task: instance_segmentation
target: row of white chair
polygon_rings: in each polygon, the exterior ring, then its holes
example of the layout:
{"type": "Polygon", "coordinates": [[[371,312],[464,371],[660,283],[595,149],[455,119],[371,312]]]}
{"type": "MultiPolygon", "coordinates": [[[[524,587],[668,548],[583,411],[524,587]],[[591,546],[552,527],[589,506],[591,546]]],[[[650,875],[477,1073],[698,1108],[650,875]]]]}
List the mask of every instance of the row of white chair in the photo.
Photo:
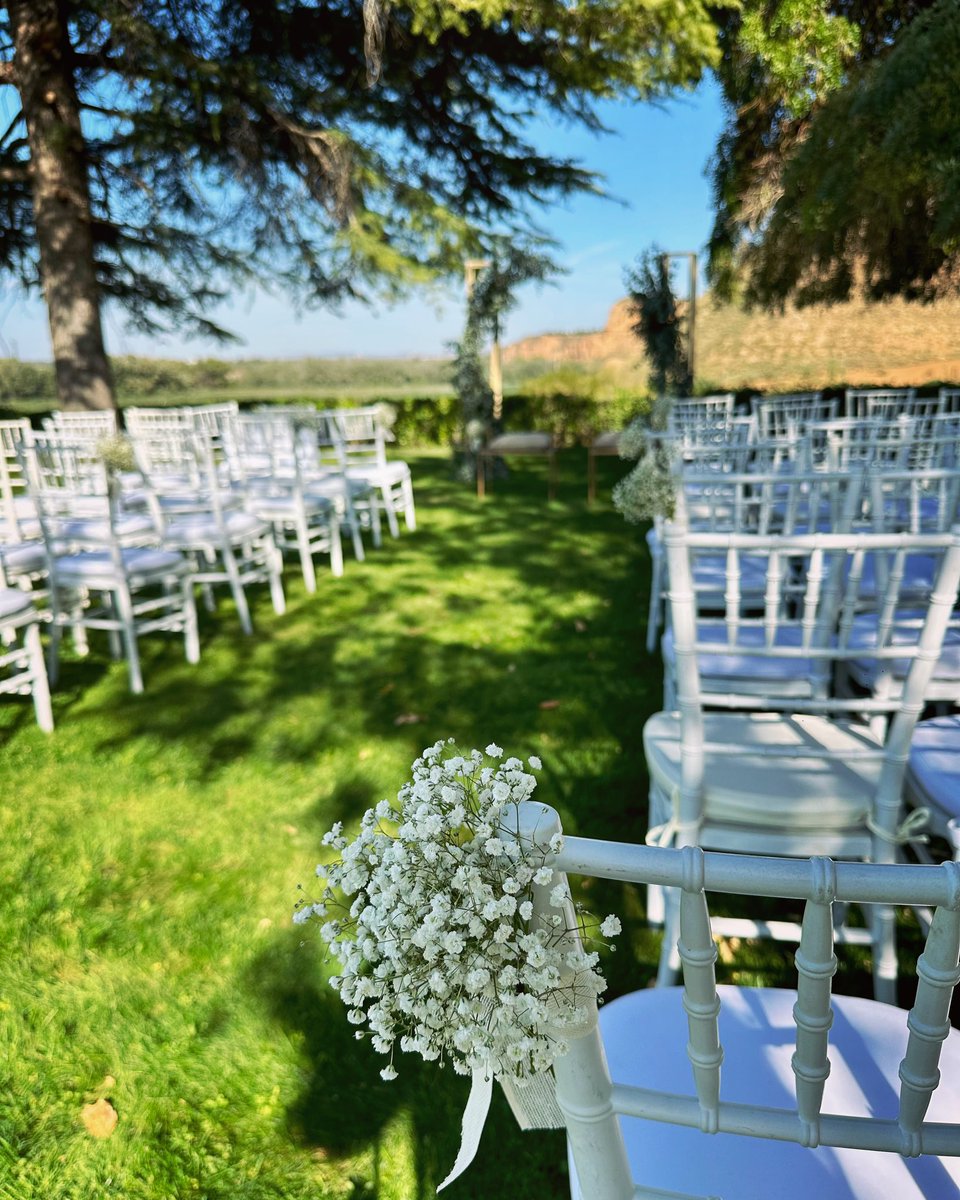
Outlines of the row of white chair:
{"type": "Polygon", "coordinates": [[[41,618],[50,622],[49,675],[56,680],[59,641],[64,628],[71,628],[82,652],[89,628],[107,631],[113,651],[127,658],[131,691],[143,690],[137,638],[155,631],[182,633],[188,662],[199,657],[194,587],[199,584],[210,607],[216,585],[230,586],[244,632],[253,632],[245,588],[254,583],[268,583],[276,612],[283,612],[282,550],[297,551],[308,591],[316,590],[314,555],[329,554],[334,575],[342,574],[341,523],[349,526],[357,559],[363,558],[362,526],[379,542],[381,511],[396,534],[398,508],[411,528],[415,526],[412,482],[407,464],[386,460],[384,435],[374,408],[338,415],[309,410],[240,414],[234,404],[186,410],[128,410],[129,442],[118,439],[114,414],[58,414],[39,435],[24,421],[0,425],[0,601],[0,623],[9,653],[0,660],[0,692],[32,692],[40,726],[53,727],[36,629],[41,618]]]}

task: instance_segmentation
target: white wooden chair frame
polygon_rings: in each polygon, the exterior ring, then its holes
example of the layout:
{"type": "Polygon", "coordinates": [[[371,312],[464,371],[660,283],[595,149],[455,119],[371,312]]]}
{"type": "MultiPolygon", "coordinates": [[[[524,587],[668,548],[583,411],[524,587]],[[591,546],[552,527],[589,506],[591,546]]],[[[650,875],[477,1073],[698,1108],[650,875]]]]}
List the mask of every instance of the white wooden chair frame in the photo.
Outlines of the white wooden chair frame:
{"type": "MultiPolygon", "coordinates": [[[[955,1089],[960,1057],[949,1019],[951,998],[960,978],[960,863],[927,867],[733,855],[688,848],[668,849],[566,836],[559,855],[549,856],[550,837],[561,831],[558,815],[546,806],[528,800],[502,822],[523,843],[537,845],[559,872],[671,889],[680,895],[679,949],[683,968],[682,1004],[687,1016],[689,1074],[670,1092],[637,1088],[617,1081],[618,1062],[609,1070],[600,1026],[571,1041],[569,1052],[554,1063],[555,1093],[566,1126],[571,1164],[579,1184],[573,1194],[586,1200],[679,1200],[681,1193],[646,1187],[631,1176],[620,1116],[702,1130],[705,1143],[692,1168],[709,1186],[711,1149],[708,1137],[732,1134],[799,1144],[815,1155],[819,1146],[860,1148],[881,1155],[960,1155],[960,1113],[944,1124],[925,1119],[945,1068],[955,1089]],[[918,984],[912,1009],[902,1017],[908,1034],[899,1072],[899,1110],[894,1118],[823,1111],[825,1084],[830,1073],[831,1027],[837,998],[831,992],[836,969],[834,908],[853,904],[865,907],[924,904],[936,910],[917,969],[918,984]],[[706,892],[751,897],[781,897],[805,903],[797,953],[793,1104],[772,1109],[768,1103],[734,1103],[724,1100],[720,1079],[725,1050],[720,1037],[723,992],[718,992],[715,975],[716,950],[706,892]]],[[[550,888],[566,881],[562,874],[534,893],[535,916],[551,926],[550,888]]],[[[658,1035],[658,1028],[638,1025],[631,1053],[639,1056],[658,1035]]],[[[891,1022],[887,1006],[858,1000],[858,1013],[891,1022]]],[[[820,1196],[855,1196],[856,1180],[846,1179],[820,1196]]],[[[857,1079],[868,1099],[876,1093],[877,1082],[868,1069],[857,1079]]],[[[638,993],[637,1018],[642,1020],[642,999],[654,993],[638,993]]],[[[886,1170],[883,1160],[870,1162],[875,1175],[886,1170]]],[[[776,1179],[768,1179],[769,1195],[778,1195],[776,1179]]]]}
{"type": "Polygon", "coordinates": [[[0,588],[0,640],[0,695],[31,695],[38,725],[45,732],[53,732],[54,725],[47,672],[39,632],[40,615],[34,607],[29,597],[20,590],[0,588]]]}
{"type": "MultiPolygon", "coordinates": [[[[830,534],[766,537],[746,534],[697,532],[669,522],[665,528],[679,713],[675,718],[664,712],[649,719],[643,734],[649,762],[653,752],[672,763],[675,745],[678,767],[663,767],[671,780],[669,793],[651,768],[651,836],[675,844],[764,853],[826,853],[881,862],[895,861],[900,840],[901,791],[912,730],[923,704],[960,585],[960,527],[945,534],[830,534]],[[817,828],[791,818],[790,809],[772,807],[763,826],[749,824],[748,816],[713,818],[710,799],[719,763],[732,756],[794,774],[796,788],[803,784],[793,760],[817,766],[817,796],[835,772],[845,772],[855,757],[875,776],[866,822],[850,824],[856,804],[817,828]],[[770,694],[759,703],[755,690],[705,694],[700,683],[699,656],[717,652],[717,643],[700,641],[691,559],[700,551],[724,552],[728,558],[724,619],[730,645],[743,657],[769,656],[802,662],[814,681],[808,698],[770,694]],[[891,631],[885,615],[897,609],[905,559],[909,553],[939,554],[942,560],[918,642],[911,645],[891,644],[879,636],[873,646],[852,645],[851,636],[865,557],[889,557],[880,631],[891,631]],[[827,684],[833,665],[854,659],[911,660],[901,695],[848,698],[829,696],[827,684]],[[737,582],[741,555],[770,555],[762,616],[744,618],[737,582]],[[889,716],[885,740],[851,725],[843,735],[828,733],[833,722],[851,720],[864,713],[889,716]],[[744,746],[737,737],[748,730],[733,714],[759,710],[769,744],[744,746]],[[790,560],[806,562],[804,595],[788,594],[790,560]],[[764,631],[761,639],[746,642],[740,632],[751,626],[764,631]],[[791,626],[800,632],[796,644],[781,640],[780,631],[791,626]],[[804,722],[819,721],[816,734],[804,722]],[[720,712],[707,720],[706,706],[720,712]],[[768,819],[781,810],[781,821],[768,819]]],[[[889,999],[897,977],[892,911],[874,911],[867,939],[873,946],[876,995],[889,999]]],[[[671,981],[679,964],[668,935],[660,982],[671,981]]],[[[676,927],[676,897],[668,897],[664,917],[668,931],[676,927]]],[[[865,795],[868,775],[862,775],[857,796],[865,795]]],[[[651,896],[652,914],[659,917],[657,899],[651,896]]]]}
{"type": "Polygon", "coordinates": [[[51,682],[57,681],[60,632],[65,626],[74,629],[79,653],[86,652],[85,632],[90,629],[107,631],[113,655],[126,657],[131,692],[138,694],[144,689],[138,644],[139,638],[153,632],[182,633],[187,661],[196,664],[200,654],[195,602],[189,561],[180,554],[162,552],[157,526],[149,519],[132,520],[122,511],[120,482],[101,464],[89,443],[78,446],[57,434],[35,435],[21,453],[42,528],[48,564],[51,631],[48,671],[51,682]],[[92,605],[91,595],[103,596],[102,606],[92,605]]]}

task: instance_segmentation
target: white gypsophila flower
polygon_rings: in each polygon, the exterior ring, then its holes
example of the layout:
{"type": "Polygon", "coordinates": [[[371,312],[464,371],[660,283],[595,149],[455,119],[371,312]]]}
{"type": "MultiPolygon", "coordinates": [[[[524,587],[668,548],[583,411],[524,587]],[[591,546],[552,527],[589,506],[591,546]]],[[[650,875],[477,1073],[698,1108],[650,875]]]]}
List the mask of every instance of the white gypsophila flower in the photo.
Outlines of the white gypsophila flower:
{"type": "Polygon", "coordinates": [[[538,756],[530,755],[528,759],[528,763],[530,767],[536,770],[542,769],[542,761],[538,756]]]}
{"type": "Polygon", "coordinates": [[[605,937],[613,937],[621,934],[621,922],[615,915],[609,915],[603,921],[600,926],[601,935],[605,937]]]}
{"type": "MultiPolygon", "coordinates": [[[[566,884],[549,862],[563,847],[559,834],[547,843],[518,841],[514,806],[530,799],[537,779],[496,744],[462,755],[440,740],[414,761],[411,778],[399,789],[395,802],[383,800],[363,816],[356,836],[346,837],[339,822],[323,840],[340,857],[317,869],[326,886],[316,903],[300,902],[296,922],[319,921],[321,938],[341,962],[332,983],[346,1005],[348,1018],[379,1052],[391,1056],[382,1078],[395,1079],[394,1049],[420,1054],[426,1061],[448,1060],[460,1074],[479,1068],[523,1080],[548,1068],[565,1047],[561,1031],[577,1027],[605,985],[594,956],[584,952],[576,934],[557,913],[538,909],[534,887],[552,884],[551,904],[562,908],[570,898],[566,884]]],[[[599,927],[606,937],[617,919],[609,918],[599,927]]],[[[531,757],[530,766],[540,770],[541,760],[531,757]]]]}

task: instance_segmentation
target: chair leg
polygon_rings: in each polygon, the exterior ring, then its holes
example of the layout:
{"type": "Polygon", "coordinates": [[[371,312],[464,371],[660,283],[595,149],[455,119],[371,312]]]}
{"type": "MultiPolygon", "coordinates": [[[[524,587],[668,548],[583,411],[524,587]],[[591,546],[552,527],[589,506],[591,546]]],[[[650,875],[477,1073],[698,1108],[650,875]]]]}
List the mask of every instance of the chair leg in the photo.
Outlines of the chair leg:
{"type": "Polygon", "coordinates": [[[873,945],[873,974],[875,999],[884,1003],[895,1005],[897,1001],[897,980],[898,968],[896,950],[896,929],[894,909],[889,905],[874,905],[870,914],[870,923],[873,945]]]}
{"type": "Polygon", "coordinates": [[[661,555],[653,555],[652,560],[652,570],[651,589],[647,629],[647,652],[652,653],[656,650],[662,609],[663,564],[661,555]]]}
{"type": "Polygon", "coordinates": [[[188,663],[195,664],[200,661],[200,652],[198,622],[198,618],[194,588],[192,581],[189,576],[182,580],[182,598],[184,618],[184,634],[185,656],[188,663]]]}
{"type": "Polygon", "coordinates": [[[38,725],[42,731],[49,733],[53,731],[54,725],[48,680],[38,627],[36,624],[30,624],[25,631],[25,645],[29,655],[32,684],[31,691],[38,725]]]}
{"type": "Polygon", "coordinates": [[[249,606],[241,579],[237,563],[232,548],[224,545],[223,552],[224,564],[236,606],[242,630],[248,636],[252,635],[253,629],[249,606]]]}
{"type": "Polygon", "coordinates": [[[663,892],[664,902],[664,932],[656,982],[656,986],[673,986],[677,982],[681,965],[679,950],[680,903],[680,892],[678,888],[664,888],[663,892]]]}
{"type": "Polygon", "coordinates": [[[286,605],[282,579],[283,564],[282,553],[275,543],[272,537],[269,537],[267,548],[267,566],[269,574],[269,582],[272,605],[276,615],[283,615],[286,611],[286,605]]]}
{"type": "Polygon", "coordinates": [[[329,527],[331,570],[334,576],[338,578],[343,576],[344,565],[340,524],[336,514],[331,513],[329,527]]]}
{"type": "Polygon", "coordinates": [[[121,631],[128,663],[130,689],[133,694],[140,694],[144,690],[132,601],[129,591],[124,587],[115,592],[115,606],[118,618],[121,624],[121,631]]]}
{"type": "Polygon", "coordinates": [[[387,485],[380,489],[384,509],[386,513],[388,526],[390,533],[393,538],[399,538],[399,526],[396,511],[390,489],[387,485]]]}
{"type": "Polygon", "coordinates": [[[312,594],[316,592],[316,572],[311,551],[309,533],[306,521],[303,517],[297,517],[295,522],[298,550],[302,573],[307,591],[312,594]]]}
{"type": "Polygon", "coordinates": [[[382,526],[380,516],[379,508],[372,494],[369,507],[373,547],[379,549],[382,545],[382,526]]]}
{"type": "Polygon", "coordinates": [[[408,477],[403,480],[402,485],[402,492],[405,524],[408,530],[412,532],[416,530],[416,516],[412,483],[412,479],[408,477]]]}

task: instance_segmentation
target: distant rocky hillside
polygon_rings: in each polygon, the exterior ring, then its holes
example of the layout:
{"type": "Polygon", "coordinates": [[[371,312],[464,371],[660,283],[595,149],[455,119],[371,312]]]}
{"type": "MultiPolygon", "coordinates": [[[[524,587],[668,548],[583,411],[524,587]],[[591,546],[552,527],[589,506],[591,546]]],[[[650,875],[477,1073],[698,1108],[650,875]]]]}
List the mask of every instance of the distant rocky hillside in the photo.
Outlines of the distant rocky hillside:
{"type": "MultiPolygon", "coordinates": [[[[860,302],[787,311],[780,315],[760,312],[748,313],[734,307],[715,304],[708,293],[697,302],[697,384],[728,390],[752,387],[767,391],[786,391],[837,384],[902,386],[937,381],[960,380],[960,298],[925,306],[897,300],[876,305],[860,302]]],[[[506,364],[531,360],[628,370],[642,366],[643,355],[641,343],[632,332],[629,300],[616,302],[602,331],[572,334],[546,334],[521,340],[504,350],[506,364]]]]}

